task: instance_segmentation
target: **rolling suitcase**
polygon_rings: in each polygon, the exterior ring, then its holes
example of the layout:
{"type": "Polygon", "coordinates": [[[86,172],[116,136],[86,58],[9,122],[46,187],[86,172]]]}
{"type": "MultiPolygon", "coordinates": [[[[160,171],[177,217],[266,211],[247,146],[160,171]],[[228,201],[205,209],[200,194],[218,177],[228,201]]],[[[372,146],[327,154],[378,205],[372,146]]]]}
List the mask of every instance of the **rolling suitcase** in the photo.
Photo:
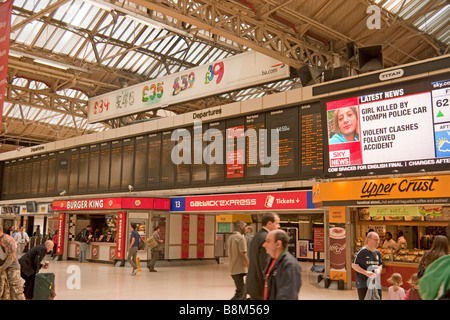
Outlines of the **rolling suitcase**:
{"type": "Polygon", "coordinates": [[[54,286],[55,277],[54,273],[37,273],[35,279],[34,289],[33,296],[33,300],[53,300],[55,296],[55,290],[54,286]]]}

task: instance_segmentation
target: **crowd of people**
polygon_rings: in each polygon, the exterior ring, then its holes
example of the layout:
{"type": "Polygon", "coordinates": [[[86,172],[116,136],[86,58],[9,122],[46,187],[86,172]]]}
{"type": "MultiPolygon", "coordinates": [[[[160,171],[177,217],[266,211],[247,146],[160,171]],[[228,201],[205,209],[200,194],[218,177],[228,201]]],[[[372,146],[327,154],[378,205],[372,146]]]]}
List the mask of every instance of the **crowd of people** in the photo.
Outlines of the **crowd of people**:
{"type": "MultiPolygon", "coordinates": [[[[448,235],[450,235],[450,224],[447,228],[447,236],[441,235],[435,236],[431,248],[424,253],[419,263],[417,272],[412,274],[408,282],[411,286],[407,291],[402,287],[403,283],[403,278],[401,274],[396,272],[391,275],[387,281],[391,284],[388,289],[387,300],[421,300],[450,299],[450,265],[449,244],[448,235]]],[[[366,241],[366,245],[357,252],[352,263],[352,267],[356,272],[356,285],[359,300],[376,299],[381,299],[382,294],[381,289],[380,276],[383,266],[381,255],[377,248],[381,247],[385,248],[402,249],[406,248],[407,244],[402,232],[397,233],[397,242],[393,241],[391,232],[386,232],[384,242],[381,246],[380,239],[378,234],[374,230],[369,230],[366,241]]]]}
{"type": "Polygon", "coordinates": [[[41,268],[47,269],[49,266],[48,262],[43,262],[45,255],[53,251],[54,245],[53,240],[46,240],[43,244],[39,244],[34,246],[28,250],[25,250],[26,244],[22,239],[27,239],[22,227],[14,235],[14,237],[9,234],[5,233],[2,226],[0,226],[0,300],[33,300],[34,288],[36,276],[41,268]]]}

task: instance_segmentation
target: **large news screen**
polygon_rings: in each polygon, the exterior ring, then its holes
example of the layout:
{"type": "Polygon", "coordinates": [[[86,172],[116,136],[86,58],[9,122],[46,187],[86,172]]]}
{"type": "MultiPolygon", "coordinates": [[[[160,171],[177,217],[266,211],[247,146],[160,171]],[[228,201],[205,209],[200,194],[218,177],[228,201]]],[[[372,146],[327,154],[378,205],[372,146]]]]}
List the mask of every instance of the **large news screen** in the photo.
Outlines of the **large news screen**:
{"type": "Polygon", "coordinates": [[[328,173],[330,177],[419,172],[419,170],[432,171],[448,170],[450,163],[450,73],[430,78],[410,81],[387,86],[379,87],[361,92],[357,95],[343,96],[322,101],[322,107],[326,109],[326,118],[328,130],[328,153],[326,159],[328,173]]]}

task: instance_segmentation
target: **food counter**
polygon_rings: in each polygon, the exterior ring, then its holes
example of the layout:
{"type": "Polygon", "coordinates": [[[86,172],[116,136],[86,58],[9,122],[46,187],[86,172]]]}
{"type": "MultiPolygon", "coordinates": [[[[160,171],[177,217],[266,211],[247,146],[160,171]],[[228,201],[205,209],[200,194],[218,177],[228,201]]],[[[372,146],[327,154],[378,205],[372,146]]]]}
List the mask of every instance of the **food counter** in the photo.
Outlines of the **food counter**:
{"type": "MultiPolygon", "coordinates": [[[[88,246],[86,253],[86,258],[89,260],[105,262],[109,262],[113,263],[116,258],[116,242],[91,242],[88,246]]],[[[78,241],[70,241],[68,245],[68,259],[77,259],[78,261],[80,247],[78,241]]]]}

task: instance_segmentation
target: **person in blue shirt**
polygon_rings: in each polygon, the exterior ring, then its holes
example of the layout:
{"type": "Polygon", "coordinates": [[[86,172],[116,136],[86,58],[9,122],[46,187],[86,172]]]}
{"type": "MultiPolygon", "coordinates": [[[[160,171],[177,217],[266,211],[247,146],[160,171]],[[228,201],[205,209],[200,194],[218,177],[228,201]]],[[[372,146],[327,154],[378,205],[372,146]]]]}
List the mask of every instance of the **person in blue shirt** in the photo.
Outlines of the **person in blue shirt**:
{"type": "Polygon", "coordinates": [[[332,144],[344,143],[348,142],[359,141],[359,135],[358,131],[359,121],[358,115],[357,108],[353,106],[354,107],[347,107],[338,109],[334,111],[333,122],[333,129],[336,133],[330,138],[329,142],[330,146],[332,144]]]}
{"type": "Polygon", "coordinates": [[[130,241],[127,260],[131,265],[133,269],[132,271],[132,275],[135,275],[138,271],[136,259],[137,257],[138,248],[140,237],[139,233],[136,230],[136,225],[132,224],[130,227],[131,234],[130,237],[130,241]]]}

